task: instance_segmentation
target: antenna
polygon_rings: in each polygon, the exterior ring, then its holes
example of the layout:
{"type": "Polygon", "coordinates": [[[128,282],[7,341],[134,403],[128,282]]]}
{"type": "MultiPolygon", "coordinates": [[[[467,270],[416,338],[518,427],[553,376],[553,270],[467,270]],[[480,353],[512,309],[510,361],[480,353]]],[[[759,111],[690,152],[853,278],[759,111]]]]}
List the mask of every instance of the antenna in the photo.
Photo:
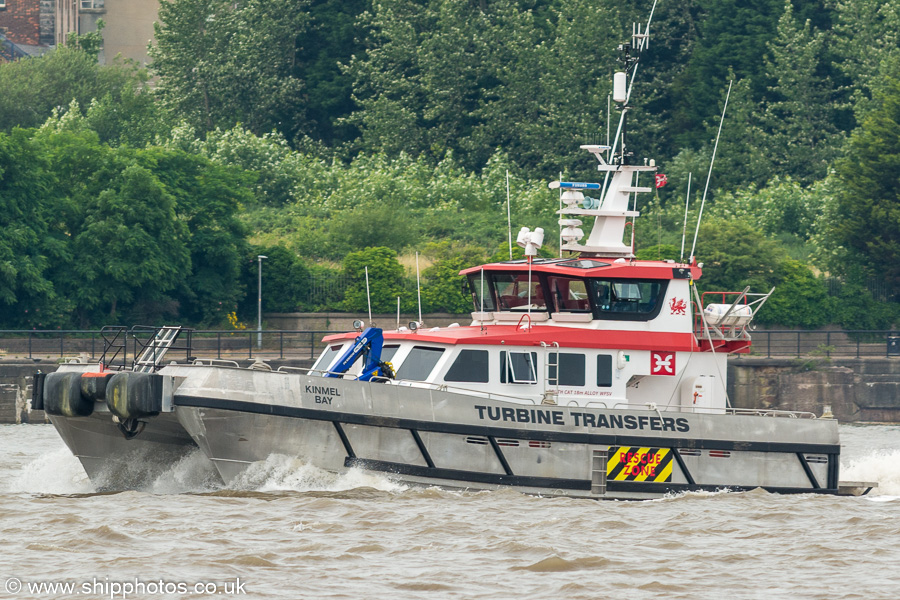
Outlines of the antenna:
{"type": "Polygon", "coordinates": [[[484,268],[482,264],[481,271],[480,299],[480,310],[481,314],[480,317],[481,325],[481,329],[483,332],[485,328],[484,325],[484,268]]]}
{"type": "Polygon", "coordinates": [[[689,177],[687,187],[686,202],[684,219],[682,240],[681,247],[680,262],[683,263],[684,248],[685,244],[686,234],[686,229],[687,219],[689,207],[690,193],[691,181],[692,174],[693,173],[689,172],[689,177]]]}
{"type": "Polygon", "coordinates": [[[730,94],[732,88],[733,80],[731,80],[729,86],[721,118],[711,159],[710,166],[702,199],[696,227],[695,234],[690,255],[690,260],[692,264],[696,253],[695,252],[697,238],[704,208],[714,163],[725,115],[730,94]]]}
{"type": "MultiPolygon", "coordinates": [[[[606,131],[607,137],[606,144],[609,148],[610,144],[610,138],[611,116],[611,93],[608,94],[607,111],[607,124],[606,131]]],[[[611,158],[610,150],[608,150],[607,159],[608,163],[611,158]]]]}
{"type": "Polygon", "coordinates": [[[372,323],[372,313],[370,292],[368,271],[368,267],[366,265],[365,270],[366,284],[367,298],[369,319],[370,327],[372,323]]]}
{"type": "Polygon", "coordinates": [[[508,231],[509,258],[511,261],[513,256],[512,251],[511,219],[510,199],[509,178],[509,171],[507,168],[506,173],[506,181],[507,203],[508,231]]]}
{"type": "MultiPolygon", "coordinates": [[[[563,228],[561,222],[559,225],[559,237],[558,241],[559,247],[559,257],[562,258],[563,248],[562,250],[563,240],[562,236],[563,228]]],[[[559,209],[560,215],[563,209],[562,194],[562,187],[560,187],[559,194],[559,209]]],[[[562,176],[562,171],[560,171],[559,176],[559,181],[563,181],[562,176]]]]}
{"type": "Polygon", "coordinates": [[[419,261],[419,254],[420,253],[416,252],[416,267],[417,289],[418,309],[419,325],[423,324],[422,317],[422,308],[420,286],[419,261]]]}
{"type": "Polygon", "coordinates": [[[399,332],[400,324],[400,296],[398,296],[397,299],[397,328],[399,332]]]}

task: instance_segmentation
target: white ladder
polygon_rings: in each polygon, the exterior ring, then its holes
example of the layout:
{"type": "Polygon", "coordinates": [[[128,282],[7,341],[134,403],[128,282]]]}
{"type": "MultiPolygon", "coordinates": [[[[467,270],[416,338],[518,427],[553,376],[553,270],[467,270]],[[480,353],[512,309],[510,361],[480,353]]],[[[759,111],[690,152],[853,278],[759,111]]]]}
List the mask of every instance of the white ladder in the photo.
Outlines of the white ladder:
{"type": "Polygon", "coordinates": [[[136,372],[153,372],[159,365],[168,350],[172,347],[179,335],[182,329],[180,326],[165,326],[158,329],[153,339],[149,342],[140,355],[134,362],[133,370],[136,372]]]}

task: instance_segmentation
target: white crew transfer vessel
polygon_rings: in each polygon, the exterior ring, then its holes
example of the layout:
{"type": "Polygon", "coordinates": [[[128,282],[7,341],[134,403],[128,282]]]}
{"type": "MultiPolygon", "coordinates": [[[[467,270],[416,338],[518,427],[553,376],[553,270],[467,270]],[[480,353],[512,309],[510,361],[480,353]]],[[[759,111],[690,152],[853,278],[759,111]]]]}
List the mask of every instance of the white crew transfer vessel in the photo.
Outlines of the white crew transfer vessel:
{"type": "MultiPolygon", "coordinates": [[[[627,222],[638,214],[628,206],[632,195],[652,190],[639,185],[639,174],[656,170],[654,165],[632,165],[623,143],[621,147],[583,146],[598,166],[600,182],[552,181],[547,201],[561,201],[562,248],[569,258],[535,259],[544,232],[523,228],[518,237],[527,259],[483,265],[465,271],[474,307],[471,325],[424,329],[415,324],[390,332],[371,327],[325,338],[328,346],[310,370],[251,368],[205,361],[159,366],[174,329],[162,328],[154,352],[129,371],[108,371],[101,365],[65,365],[36,385],[36,397],[91,477],[99,477],[109,460],[140,450],[142,456],[175,454],[199,446],[227,482],[272,454],[288,455],[333,472],[356,468],[378,471],[410,483],[472,489],[509,487],[529,493],[623,499],[651,498],[678,491],[763,488],[780,493],[838,493],[839,446],[837,421],[805,413],[739,410],[728,407],[726,355],[750,351],[749,323],[769,295],[744,291],[698,295],[695,285],[702,268],[693,258],[686,263],[635,260],[632,243],[624,242],[627,222]],[[580,227],[593,223],[586,240],[580,227]]],[[[645,40],[639,29],[631,45],[624,46],[628,71],[645,40]]],[[[626,113],[628,94],[619,89],[625,76],[616,76],[615,97],[626,113]]]]}

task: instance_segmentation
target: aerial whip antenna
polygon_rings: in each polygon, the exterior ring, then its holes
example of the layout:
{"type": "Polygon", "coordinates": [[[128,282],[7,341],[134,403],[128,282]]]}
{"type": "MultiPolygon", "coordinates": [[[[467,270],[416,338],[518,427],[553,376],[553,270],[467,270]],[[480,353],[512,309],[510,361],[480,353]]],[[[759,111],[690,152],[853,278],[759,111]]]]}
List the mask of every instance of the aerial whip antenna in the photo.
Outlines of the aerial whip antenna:
{"type": "Polygon", "coordinates": [[[511,261],[513,257],[512,252],[511,220],[510,198],[509,177],[509,172],[507,168],[506,173],[506,181],[507,203],[508,232],[509,258],[511,261]]]}
{"type": "Polygon", "coordinates": [[[683,227],[683,233],[681,247],[680,262],[683,263],[684,248],[685,244],[686,234],[686,228],[689,206],[690,195],[691,179],[693,173],[689,172],[689,177],[687,186],[686,203],[684,220],[683,227]]]}
{"type": "Polygon", "coordinates": [[[729,86],[724,105],[710,163],[710,165],[697,222],[694,238],[690,255],[690,262],[693,263],[695,254],[696,243],[704,207],[712,172],[725,115],[730,94],[732,88],[733,80],[731,80],[729,86]]]}

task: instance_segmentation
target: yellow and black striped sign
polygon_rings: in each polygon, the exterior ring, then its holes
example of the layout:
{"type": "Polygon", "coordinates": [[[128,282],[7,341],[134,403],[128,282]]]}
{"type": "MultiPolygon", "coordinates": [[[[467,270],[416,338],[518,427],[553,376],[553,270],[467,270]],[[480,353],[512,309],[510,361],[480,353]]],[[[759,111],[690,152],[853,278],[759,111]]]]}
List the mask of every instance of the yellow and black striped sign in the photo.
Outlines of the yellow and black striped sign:
{"type": "Polygon", "coordinates": [[[670,482],[672,477],[672,449],[664,448],[634,447],[610,447],[608,452],[607,475],[607,480],[645,482],[670,482]]]}

